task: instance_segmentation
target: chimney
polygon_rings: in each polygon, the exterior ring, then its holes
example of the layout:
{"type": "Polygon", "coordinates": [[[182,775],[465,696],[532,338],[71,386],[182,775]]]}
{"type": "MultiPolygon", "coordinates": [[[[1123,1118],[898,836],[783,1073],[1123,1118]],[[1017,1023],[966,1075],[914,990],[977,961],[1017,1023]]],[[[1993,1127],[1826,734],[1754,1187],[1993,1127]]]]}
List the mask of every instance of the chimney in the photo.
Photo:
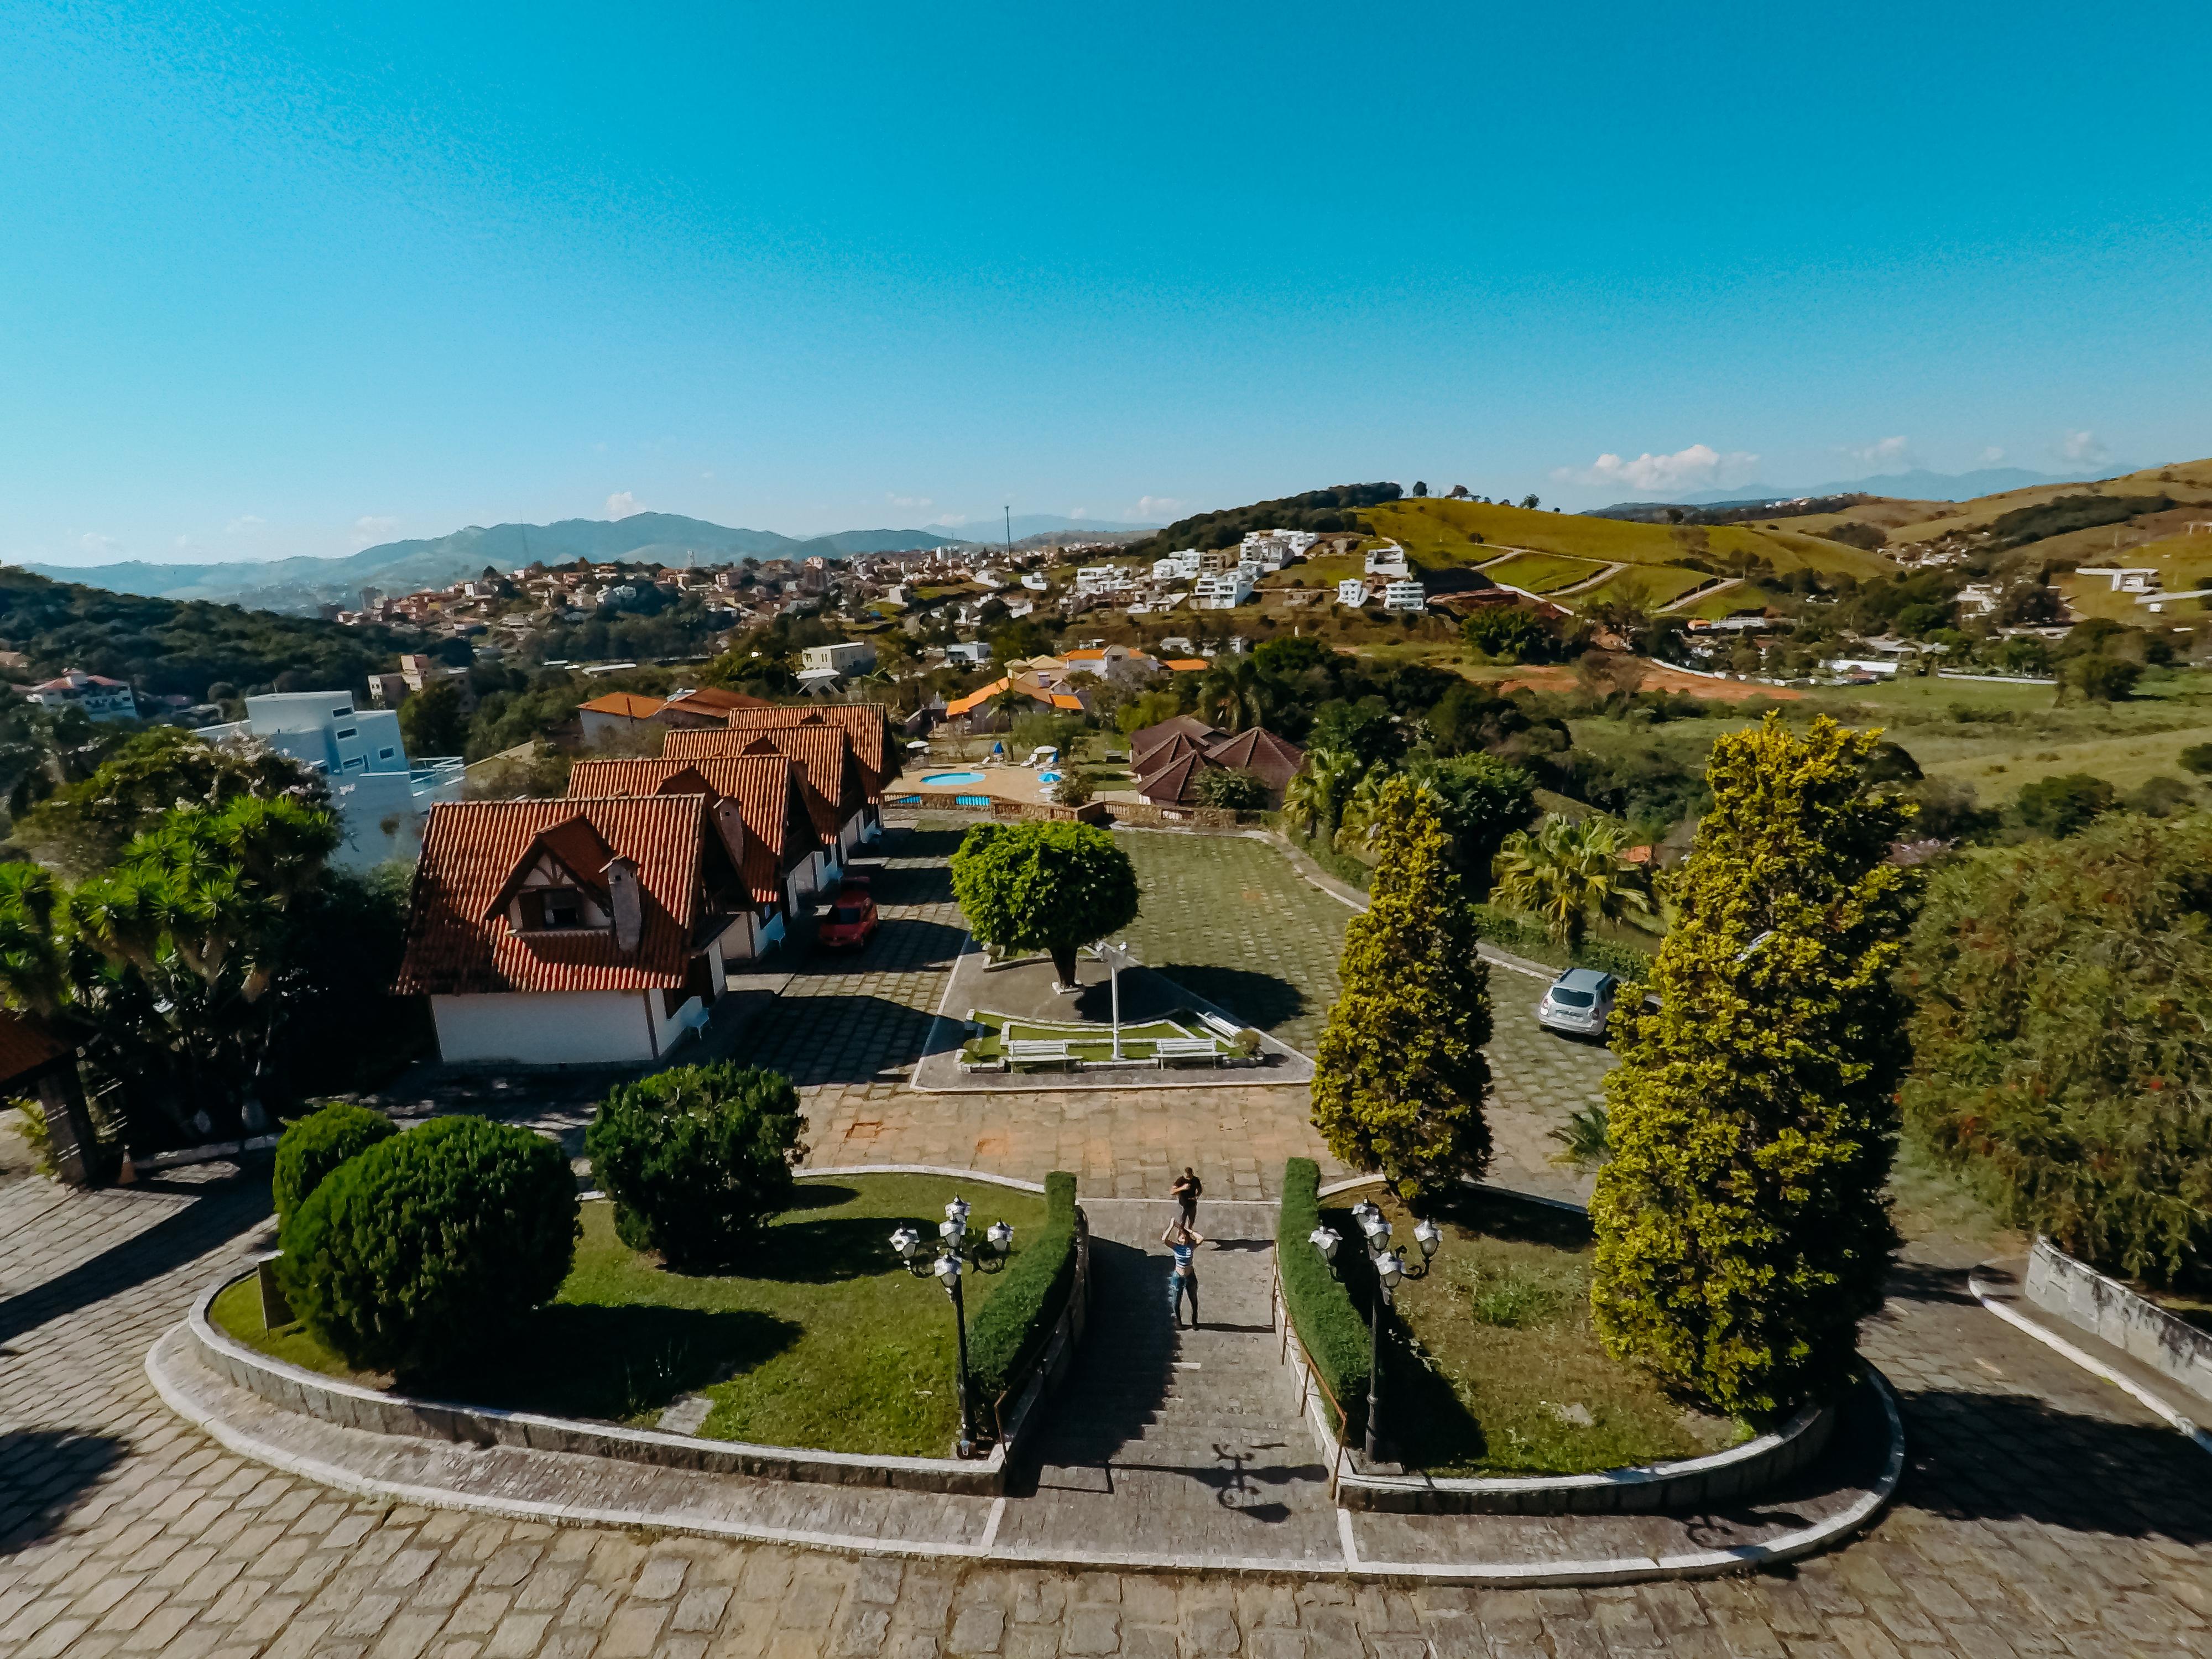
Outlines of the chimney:
{"type": "Polygon", "coordinates": [[[604,872],[607,882],[617,950],[627,955],[635,953],[641,943],[642,928],[642,892],[635,862],[619,856],[610,862],[604,872]]]}
{"type": "Polygon", "coordinates": [[[711,811],[714,823],[733,866],[742,872],[745,839],[740,811],[736,801],[725,798],[715,802],[711,811]]]}

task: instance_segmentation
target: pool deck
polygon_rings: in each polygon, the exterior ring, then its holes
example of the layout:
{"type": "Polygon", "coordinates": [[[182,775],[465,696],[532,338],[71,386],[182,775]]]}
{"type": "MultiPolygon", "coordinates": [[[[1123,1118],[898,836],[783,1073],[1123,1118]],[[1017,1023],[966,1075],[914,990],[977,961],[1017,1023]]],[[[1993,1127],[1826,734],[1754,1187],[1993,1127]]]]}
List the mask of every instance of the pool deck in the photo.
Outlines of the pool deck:
{"type": "Polygon", "coordinates": [[[895,802],[901,794],[931,791],[992,796],[996,799],[1036,804],[1045,800],[1036,769],[1013,765],[975,763],[916,769],[890,787],[886,797],[895,802]],[[930,784],[929,777],[978,774],[978,782],[930,784]]]}

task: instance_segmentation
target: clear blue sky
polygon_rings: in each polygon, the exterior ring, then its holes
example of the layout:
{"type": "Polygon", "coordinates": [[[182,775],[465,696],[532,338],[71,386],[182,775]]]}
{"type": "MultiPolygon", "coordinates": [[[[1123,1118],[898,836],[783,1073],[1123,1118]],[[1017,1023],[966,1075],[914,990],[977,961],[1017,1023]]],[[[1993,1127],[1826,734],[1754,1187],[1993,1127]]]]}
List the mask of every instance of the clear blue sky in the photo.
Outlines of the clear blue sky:
{"type": "Polygon", "coordinates": [[[612,501],[792,532],[1043,512],[1154,518],[1351,479],[1417,479],[1579,504],[1751,481],[1799,485],[1905,465],[2058,467],[2069,452],[2144,463],[2212,454],[2212,129],[2191,78],[2212,56],[2212,9],[2202,4],[1854,5],[854,7],[410,3],[137,7],[15,0],[0,60],[0,558],[186,560],[322,552],[501,520],[605,515],[612,501]]]}

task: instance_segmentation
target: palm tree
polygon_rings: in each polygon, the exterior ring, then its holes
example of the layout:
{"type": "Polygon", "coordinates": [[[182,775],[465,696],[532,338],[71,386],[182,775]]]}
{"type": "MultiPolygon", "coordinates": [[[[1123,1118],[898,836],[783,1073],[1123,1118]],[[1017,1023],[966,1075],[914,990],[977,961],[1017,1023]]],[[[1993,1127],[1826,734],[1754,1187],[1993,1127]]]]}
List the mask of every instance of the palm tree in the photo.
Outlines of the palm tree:
{"type": "Polygon", "coordinates": [[[1231,733],[1265,724],[1270,702],[1267,684],[1252,659],[1247,655],[1217,663],[1204,677],[1198,693],[1200,717],[1231,733]]]}
{"type": "Polygon", "coordinates": [[[1537,830],[1516,832],[1506,839],[1492,864],[1497,895],[1509,907],[1541,916],[1553,939],[1571,948],[1578,944],[1590,921],[1618,921],[1630,912],[1648,913],[1651,908],[1638,869],[1623,859],[1627,831],[1617,819],[1594,817],[1580,822],[1551,814],[1537,830]]]}
{"type": "Polygon", "coordinates": [[[1386,767],[1377,766],[1368,769],[1352,788],[1340,814],[1337,841],[1341,844],[1371,849],[1375,842],[1379,825],[1382,791],[1392,778],[1386,767]]]}
{"type": "Polygon", "coordinates": [[[1333,839],[1346,803],[1356,787],[1364,769],[1355,757],[1341,750],[1316,748],[1308,752],[1304,768],[1287,785],[1283,809],[1286,823],[1302,833],[1333,839]]]}

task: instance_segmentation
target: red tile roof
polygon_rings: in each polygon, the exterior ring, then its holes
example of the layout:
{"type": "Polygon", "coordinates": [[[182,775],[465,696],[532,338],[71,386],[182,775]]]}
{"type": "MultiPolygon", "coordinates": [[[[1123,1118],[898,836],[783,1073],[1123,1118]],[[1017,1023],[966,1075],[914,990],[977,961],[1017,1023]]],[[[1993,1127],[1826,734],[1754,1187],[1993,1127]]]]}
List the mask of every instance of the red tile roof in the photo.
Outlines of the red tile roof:
{"type": "Polygon", "coordinates": [[[844,824],[866,805],[868,782],[847,733],[841,730],[786,726],[732,733],[746,740],[744,754],[787,756],[802,767],[806,803],[817,830],[825,842],[834,842],[844,824]]]}
{"type": "Polygon", "coordinates": [[[0,1009],[0,1085],[11,1084],[70,1053],[68,1047],[50,1033],[35,1015],[0,1009]]]}
{"type": "Polygon", "coordinates": [[[1304,750],[1263,728],[1256,726],[1207,747],[1207,757],[1221,766],[1249,771],[1259,777],[1279,796],[1304,766],[1304,750]]]}
{"type": "MultiPolygon", "coordinates": [[[[806,708],[784,706],[732,710],[729,716],[730,729],[740,731],[791,726],[826,726],[843,730],[850,738],[860,764],[869,776],[868,793],[878,796],[885,784],[900,772],[902,757],[890,741],[887,711],[883,704],[870,702],[818,705],[806,708]]],[[[713,750],[665,747],[663,753],[672,757],[718,751],[713,750]]]]}
{"type": "Polygon", "coordinates": [[[1217,740],[1223,735],[1218,729],[1191,715],[1178,714],[1150,726],[1142,728],[1131,735],[1131,750],[1133,757],[1144,755],[1170,737],[1179,735],[1187,736],[1203,744],[1217,740]]]}
{"type": "Polygon", "coordinates": [[[720,716],[738,709],[769,709],[775,706],[763,699],[714,687],[702,687],[671,700],[669,707],[720,716]]]}
{"type": "Polygon", "coordinates": [[[583,759],[574,764],[568,790],[573,797],[602,798],[695,794],[736,801],[744,831],[744,876],[748,889],[757,903],[773,903],[782,898],[782,878],[820,844],[805,799],[803,769],[799,763],[780,754],[675,759],[583,759]]]}
{"type": "MultiPolygon", "coordinates": [[[[706,905],[704,886],[720,844],[708,826],[705,797],[690,795],[625,799],[446,803],[433,806],[424,833],[401,969],[393,988],[399,994],[628,990],[682,986],[692,951],[694,929],[706,905]],[[636,951],[621,951],[611,931],[514,933],[495,900],[542,849],[568,862],[589,860],[601,845],[636,865],[643,902],[642,929],[636,951]]],[[[605,884],[604,862],[598,872],[577,872],[605,884]]]]}
{"type": "Polygon", "coordinates": [[[656,696],[618,691],[606,694],[580,705],[580,711],[641,720],[650,719],[658,714],[665,705],[665,700],[656,696]]]}

